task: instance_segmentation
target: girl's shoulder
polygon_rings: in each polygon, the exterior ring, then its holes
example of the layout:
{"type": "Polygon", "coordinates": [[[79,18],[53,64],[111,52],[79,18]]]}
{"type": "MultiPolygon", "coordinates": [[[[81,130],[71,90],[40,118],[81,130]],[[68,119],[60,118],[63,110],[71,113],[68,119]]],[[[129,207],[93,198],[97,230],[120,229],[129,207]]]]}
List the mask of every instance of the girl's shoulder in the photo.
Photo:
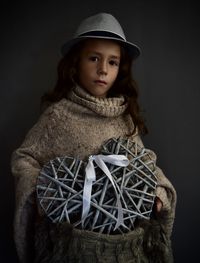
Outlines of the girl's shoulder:
{"type": "Polygon", "coordinates": [[[52,103],[46,107],[44,111],[42,112],[41,117],[41,118],[46,117],[44,118],[48,117],[57,116],[58,118],[62,116],[67,112],[68,106],[68,100],[64,98],[59,101],[52,103]]]}

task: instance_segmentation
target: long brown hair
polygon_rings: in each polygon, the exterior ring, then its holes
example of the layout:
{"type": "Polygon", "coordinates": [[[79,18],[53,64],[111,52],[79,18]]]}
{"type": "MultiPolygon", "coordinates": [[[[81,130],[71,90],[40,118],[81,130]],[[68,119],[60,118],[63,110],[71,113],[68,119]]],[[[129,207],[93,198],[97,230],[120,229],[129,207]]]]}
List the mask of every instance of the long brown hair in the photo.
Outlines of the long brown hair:
{"type": "MultiPolygon", "coordinates": [[[[133,79],[131,70],[133,61],[125,49],[121,46],[121,55],[119,71],[117,78],[112,88],[108,91],[108,96],[115,96],[120,94],[124,95],[128,102],[128,109],[127,109],[131,116],[135,127],[133,132],[138,128],[139,133],[143,135],[148,133],[148,130],[145,124],[145,122],[141,114],[141,110],[138,101],[138,97],[139,93],[138,90],[138,86],[135,80],[133,79]]],[[[47,106],[52,103],[61,100],[62,98],[66,98],[69,92],[78,81],[78,74],[77,70],[78,66],[80,53],[83,46],[85,40],[84,40],[73,46],[70,50],[60,61],[57,68],[58,79],[54,89],[44,94],[41,98],[41,105],[44,110],[47,106]]]]}

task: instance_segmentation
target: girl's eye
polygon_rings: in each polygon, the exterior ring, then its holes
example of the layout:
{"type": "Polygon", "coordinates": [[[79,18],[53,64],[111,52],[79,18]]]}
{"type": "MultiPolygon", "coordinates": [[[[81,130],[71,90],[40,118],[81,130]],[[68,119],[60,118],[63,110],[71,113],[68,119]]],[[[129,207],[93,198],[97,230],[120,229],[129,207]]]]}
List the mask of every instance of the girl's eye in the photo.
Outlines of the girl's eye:
{"type": "Polygon", "coordinates": [[[94,62],[98,61],[98,57],[94,56],[90,56],[92,57],[89,57],[89,60],[94,62]]]}
{"type": "Polygon", "coordinates": [[[119,66],[119,62],[114,60],[112,60],[108,63],[113,66],[117,66],[118,67],[119,66]]]}

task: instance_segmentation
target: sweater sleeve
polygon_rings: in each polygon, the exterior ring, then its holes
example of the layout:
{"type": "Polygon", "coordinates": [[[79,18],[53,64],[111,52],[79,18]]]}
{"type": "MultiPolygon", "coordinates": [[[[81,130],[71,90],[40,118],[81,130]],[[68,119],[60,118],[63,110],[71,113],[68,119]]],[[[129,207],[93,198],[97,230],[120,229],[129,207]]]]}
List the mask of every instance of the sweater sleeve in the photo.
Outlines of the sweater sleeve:
{"type": "MultiPolygon", "coordinates": [[[[174,187],[167,177],[166,177],[161,169],[156,165],[155,164],[155,174],[157,179],[156,196],[161,200],[162,204],[162,208],[160,212],[156,213],[156,218],[158,221],[162,226],[163,233],[169,238],[170,238],[172,232],[175,216],[175,211],[176,207],[177,197],[176,191],[174,187]]],[[[149,155],[151,158],[155,163],[156,164],[157,158],[156,154],[151,150],[149,149],[145,149],[148,151],[149,155]]],[[[136,140],[141,147],[144,147],[143,143],[139,135],[136,135],[134,139],[136,140]]]]}
{"type": "Polygon", "coordinates": [[[51,154],[50,147],[51,136],[55,125],[55,113],[53,109],[49,108],[41,116],[38,121],[28,133],[25,138],[21,146],[12,153],[11,160],[11,168],[15,181],[15,206],[14,229],[14,236],[17,252],[20,262],[32,262],[33,258],[32,257],[34,242],[34,221],[36,214],[36,209],[35,188],[39,172],[46,159],[49,159],[48,155],[51,154]]]}

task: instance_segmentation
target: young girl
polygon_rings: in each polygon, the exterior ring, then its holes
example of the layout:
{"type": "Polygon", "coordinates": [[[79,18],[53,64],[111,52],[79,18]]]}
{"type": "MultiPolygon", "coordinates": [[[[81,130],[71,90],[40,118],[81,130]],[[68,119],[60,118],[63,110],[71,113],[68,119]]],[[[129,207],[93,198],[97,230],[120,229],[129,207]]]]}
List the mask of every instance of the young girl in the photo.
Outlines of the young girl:
{"type": "MultiPolygon", "coordinates": [[[[100,13],[86,19],[81,23],[73,39],[67,42],[62,48],[63,57],[58,66],[58,80],[54,90],[44,95],[42,99],[43,111],[38,121],[28,133],[23,143],[12,155],[12,172],[16,180],[15,240],[20,262],[111,262],[140,262],[165,263],[173,262],[172,250],[170,241],[175,213],[176,193],[172,185],[157,166],[155,172],[157,180],[156,194],[153,211],[149,220],[139,218],[131,231],[119,234],[105,234],[76,228],[68,222],[52,223],[41,210],[38,204],[36,193],[37,179],[42,168],[45,164],[59,156],[69,156],[83,160],[87,160],[89,156],[99,153],[103,144],[110,139],[122,137],[129,138],[143,147],[140,136],[148,132],[140,113],[140,108],[138,104],[138,94],[136,84],[131,75],[132,62],[140,55],[140,50],[136,45],[126,41],[123,31],[119,23],[112,15],[105,13],[100,13]]],[[[152,159],[156,161],[156,155],[149,150],[152,159]]]]}

